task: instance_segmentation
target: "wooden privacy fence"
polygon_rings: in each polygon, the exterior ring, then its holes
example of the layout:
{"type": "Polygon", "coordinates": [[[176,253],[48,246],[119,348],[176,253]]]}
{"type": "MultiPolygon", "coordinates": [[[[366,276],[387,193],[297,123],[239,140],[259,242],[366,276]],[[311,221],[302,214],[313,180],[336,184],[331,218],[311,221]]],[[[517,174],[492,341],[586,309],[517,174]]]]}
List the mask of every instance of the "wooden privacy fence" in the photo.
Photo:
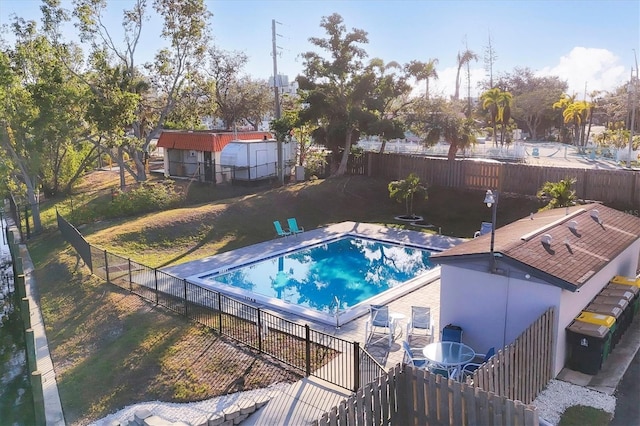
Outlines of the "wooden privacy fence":
{"type": "Polygon", "coordinates": [[[320,426],[331,425],[429,425],[538,426],[539,420],[536,408],[478,388],[433,374],[426,370],[407,366],[398,365],[376,381],[365,386],[325,414],[312,424],[320,426]]]}
{"type": "Polygon", "coordinates": [[[354,392],[364,384],[372,382],[384,372],[384,368],[356,341],[351,342],[283,318],[257,306],[237,300],[222,293],[199,285],[90,245],[76,229],[58,214],[59,230],[67,242],[73,246],[86,262],[92,273],[110,283],[127,290],[149,301],[200,323],[219,333],[270,356],[298,370],[307,376],[311,375],[354,392]]]}
{"type": "Polygon", "coordinates": [[[533,323],[511,344],[502,349],[474,372],[472,379],[473,385],[482,389],[510,399],[523,401],[524,403],[531,404],[552,378],[553,337],[555,309],[551,307],[533,323]]]}
{"type": "Polygon", "coordinates": [[[414,155],[392,154],[382,154],[367,151],[367,170],[369,176],[392,180],[403,179],[413,172],[423,181],[430,185],[479,190],[496,189],[500,191],[524,195],[535,196],[545,182],[555,182],[567,178],[576,178],[574,188],[578,197],[585,200],[594,200],[636,210],[640,208],[640,172],[627,170],[608,170],[546,166],[495,162],[483,162],[475,160],[462,159],[450,160],[438,158],[428,158],[414,155]]]}

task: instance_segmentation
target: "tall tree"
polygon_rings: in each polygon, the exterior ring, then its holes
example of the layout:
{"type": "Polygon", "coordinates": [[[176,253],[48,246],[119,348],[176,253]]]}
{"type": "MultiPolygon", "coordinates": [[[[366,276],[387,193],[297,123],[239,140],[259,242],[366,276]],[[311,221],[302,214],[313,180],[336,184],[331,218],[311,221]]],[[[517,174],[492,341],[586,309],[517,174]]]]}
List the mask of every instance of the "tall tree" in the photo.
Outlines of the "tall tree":
{"type": "Polygon", "coordinates": [[[468,148],[476,141],[475,135],[476,131],[474,121],[465,117],[463,112],[464,106],[462,102],[440,98],[432,98],[431,102],[415,102],[411,112],[407,113],[406,121],[412,131],[423,138],[425,145],[432,146],[442,140],[449,144],[448,159],[454,160],[458,151],[468,148]]]}
{"type": "MultiPolygon", "coordinates": [[[[147,0],[136,0],[131,8],[123,11],[123,40],[119,44],[104,20],[107,4],[106,0],[76,0],[74,14],[78,20],[78,26],[82,39],[91,43],[93,55],[105,55],[110,67],[121,67],[133,82],[146,79],[149,89],[141,95],[135,118],[131,124],[132,135],[121,147],[133,161],[135,168],[127,170],[139,181],[146,181],[146,172],[143,158],[152,139],[157,137],[168,117],[182,100],[182,96],[194,82],[209,40],[208,23],[211,15],[208,11],[203,0],[186,0],[178,2],[171,0],[154,0],[153,7],[163,21],[161,36],[170,47],[157,50],[153,63],[144,64],[145,75],[136,61],[136,53],[146,19],[147,0]]],[[[141,94],[136,90],[140,87],[135,84],[127,90],[134,94],[141,94]]],[[[94,68],[96,75],[101,75],[103,70],[94,68]]],[[[92,90],[97,91],[100,89],[93,84],[92,90]]]]}
{"type": "Polygon", "coordinates": [[[472,61],[478,61],[478,56],[472,50],[466,49],[463,53],[458,52],[457,57],[457,65],[456,84],[455,89],[454,100],[459,100],[460,84],[460,74],[462,67],[468,64],[472,61]]]}
{"type": "Polygon", "coordinates": [[[488,90],[481,95],[482,104],[482,108],[488,110],[490,115],[490,120],[492,124],[493,132],[493,145],[497,147],[497,127],[499,110],[499,106],[501,90],[498,88],[493,88],[488,90]]]}
{"type": "Polygon", "coordinates": [[[342,151],[340,163],[334,175],[339,176],[345,173],[352,142],[359,134],[359,120],[362,118],[365,100],[370,90],[368,79],[363,78],[361,73],[364,68],[363,60],[368,55],[360,45],[368,43],[367,33],[359,28],[348,32],[339,13],[322,18],[320,26],[325,29],[328,38],[319,38],[313,37],[309,39],[312,44],[328,53],[331,59],[327,59],[315,52],[307,52],[302,55],[304,62],[304,75],[298,77],[299,86],[303,93],[303,99],[309,106],[301,112],[301,117],[304,122],[321,123],[314,133],[317,140],[322,140],[335,153],[342,151]]]}
{"type": "Polygon", "coordinates": [[[414,76],[418,82],[424,80],[426,84],[425,93],[425,98],[428,102],[429,98],[429,82],[431,78],[438,80],[437,79],[439,78],[436,70],[436,66],[438,63],[438,59],[430,59],[426,63],[414,60],[411,61],[405,66],[407,71],[410,75],[414,76]]]}
{"type": "Polygon", "coordinates": [[[490,31],[488,37],[488,43],[485,47],[484,54],[484,61],[485,69],[489,78],[489,88],[494,88],[493,72],[493,68],[496,61],[497,61],[498,57],[494,48],[490,31]]]}
{"type": "Polygon", "coordinates": [[[500,140],[501,147],[504,146],[506,134],[507,134],[507,127],[511,119],[511,108],[513,96],[510,92],[506,91],[501,91],[498,98],[498,121],[501,125],[501,142],[500,140]]]}
{"type": "Polygon", "coordinates": [[[564,93],[562,93],[559,99],[554,102],[552,106],[553,110],[560,110],[560,114],[561,120],[560,119],[561,127],[561,142],[568,142],[569,135],[566,129],[566,122],[564,116],[564,112],[571,104],[575,102],[575,94],[571,96],[564,93]]]}

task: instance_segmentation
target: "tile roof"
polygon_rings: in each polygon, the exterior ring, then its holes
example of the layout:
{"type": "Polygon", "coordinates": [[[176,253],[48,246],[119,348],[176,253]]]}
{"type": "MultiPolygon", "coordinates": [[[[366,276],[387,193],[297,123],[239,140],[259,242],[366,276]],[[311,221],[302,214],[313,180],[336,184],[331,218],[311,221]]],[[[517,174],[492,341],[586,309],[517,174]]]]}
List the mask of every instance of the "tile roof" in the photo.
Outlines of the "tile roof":
{"type": "Polygon", "coordinates": [[[157,145],[159,147],[172,149],[220,152],[231,140],[248,140],[263,139],[265,136],[270,139],[273,135],[269,132],[237,132],[239,133],[227,132],[197,131],[163,131],[159,138],[157,145]]]}
{"type": "MultiPolygon", "coordinates": [[[[551,283],[570,290],[576,290],[624,250],[640,238],[640,218],[599,204],[590,204],[539,212],[495,230],[494,252],[500,261],[522,268],[551,283]],[[550,243],[544,243],[547,238],[550,243]]],[[[489,258],[491,233],[489,233],[437,254],[431,256],[436,263],[451,264],[489,258]]]]}

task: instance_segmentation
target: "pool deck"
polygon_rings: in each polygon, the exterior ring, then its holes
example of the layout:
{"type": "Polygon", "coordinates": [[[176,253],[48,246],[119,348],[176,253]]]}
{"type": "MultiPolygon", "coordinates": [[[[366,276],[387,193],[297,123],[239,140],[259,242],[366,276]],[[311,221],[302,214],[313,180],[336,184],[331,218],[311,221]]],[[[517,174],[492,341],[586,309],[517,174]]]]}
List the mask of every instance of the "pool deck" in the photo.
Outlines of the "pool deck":
{"type": "MultiPolygon", "coordinates": [[[[266,257],[348,234],[415,246],[439,250],[445,250],[465,240],[455,238],[412,231],[389,228],[377,225],[352,222],[343,222],[322,228],[307,231],[297,235],[279,238],[217,255],[200,260],[166,268],[163,271],[185,278],[220,268],[244,263],[266,257]]],[[[438,273],[436,278],[407,294],[402,295],[387,304],[391,313],[400,314],[405,317],[397,322],[393,342],[389,348],[386,338],[368,345],[365,333],[365,323],[368,317],[364,315],[338,327],[296,316],[290,312],[278,311],[277,314],[289,320],[307,324],[313,329],[350,341],[357,341],[363,347],[387,369],[403,361],[402,341],[406,339],[406,325],[413,305],[430,307],[433,330],[439,330],[440,281],[438,273]]],[[[298,424],[307,424],[318,419],[326,412],[350,395],[349,391],[313,377],[309,377],[296,382],[286,391],[282,391],[265,406],[242,423],[246,425],[298,424]]],[[[426,336],[412,337],[412,346],[423,346],[430,342],[426,336]]]]}

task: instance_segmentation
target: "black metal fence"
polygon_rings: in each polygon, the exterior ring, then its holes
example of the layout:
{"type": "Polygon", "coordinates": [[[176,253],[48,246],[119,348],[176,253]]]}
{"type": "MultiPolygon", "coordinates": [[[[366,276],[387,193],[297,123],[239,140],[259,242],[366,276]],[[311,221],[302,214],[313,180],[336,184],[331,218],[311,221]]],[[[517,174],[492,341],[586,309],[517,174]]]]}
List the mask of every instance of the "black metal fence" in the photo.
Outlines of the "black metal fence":
{"type": "Polygon", "coordinates": [[[239,301],[219,292],[205,288],[157,269],[149,267],[90,245],[74,227],[58,214],[58,225],[64,239],[79,253],[93,274],[112,284],[127,290],[153,303],[185,316],[243,344],[270,356],[302,372],[307,376],[311,375],[355,392],[364,385],[374,381],[385,372],[384,368],[356,342],[350,342],[310,328],[307,324],[303,325],[290,321],[261,308],[239,301]]]}

